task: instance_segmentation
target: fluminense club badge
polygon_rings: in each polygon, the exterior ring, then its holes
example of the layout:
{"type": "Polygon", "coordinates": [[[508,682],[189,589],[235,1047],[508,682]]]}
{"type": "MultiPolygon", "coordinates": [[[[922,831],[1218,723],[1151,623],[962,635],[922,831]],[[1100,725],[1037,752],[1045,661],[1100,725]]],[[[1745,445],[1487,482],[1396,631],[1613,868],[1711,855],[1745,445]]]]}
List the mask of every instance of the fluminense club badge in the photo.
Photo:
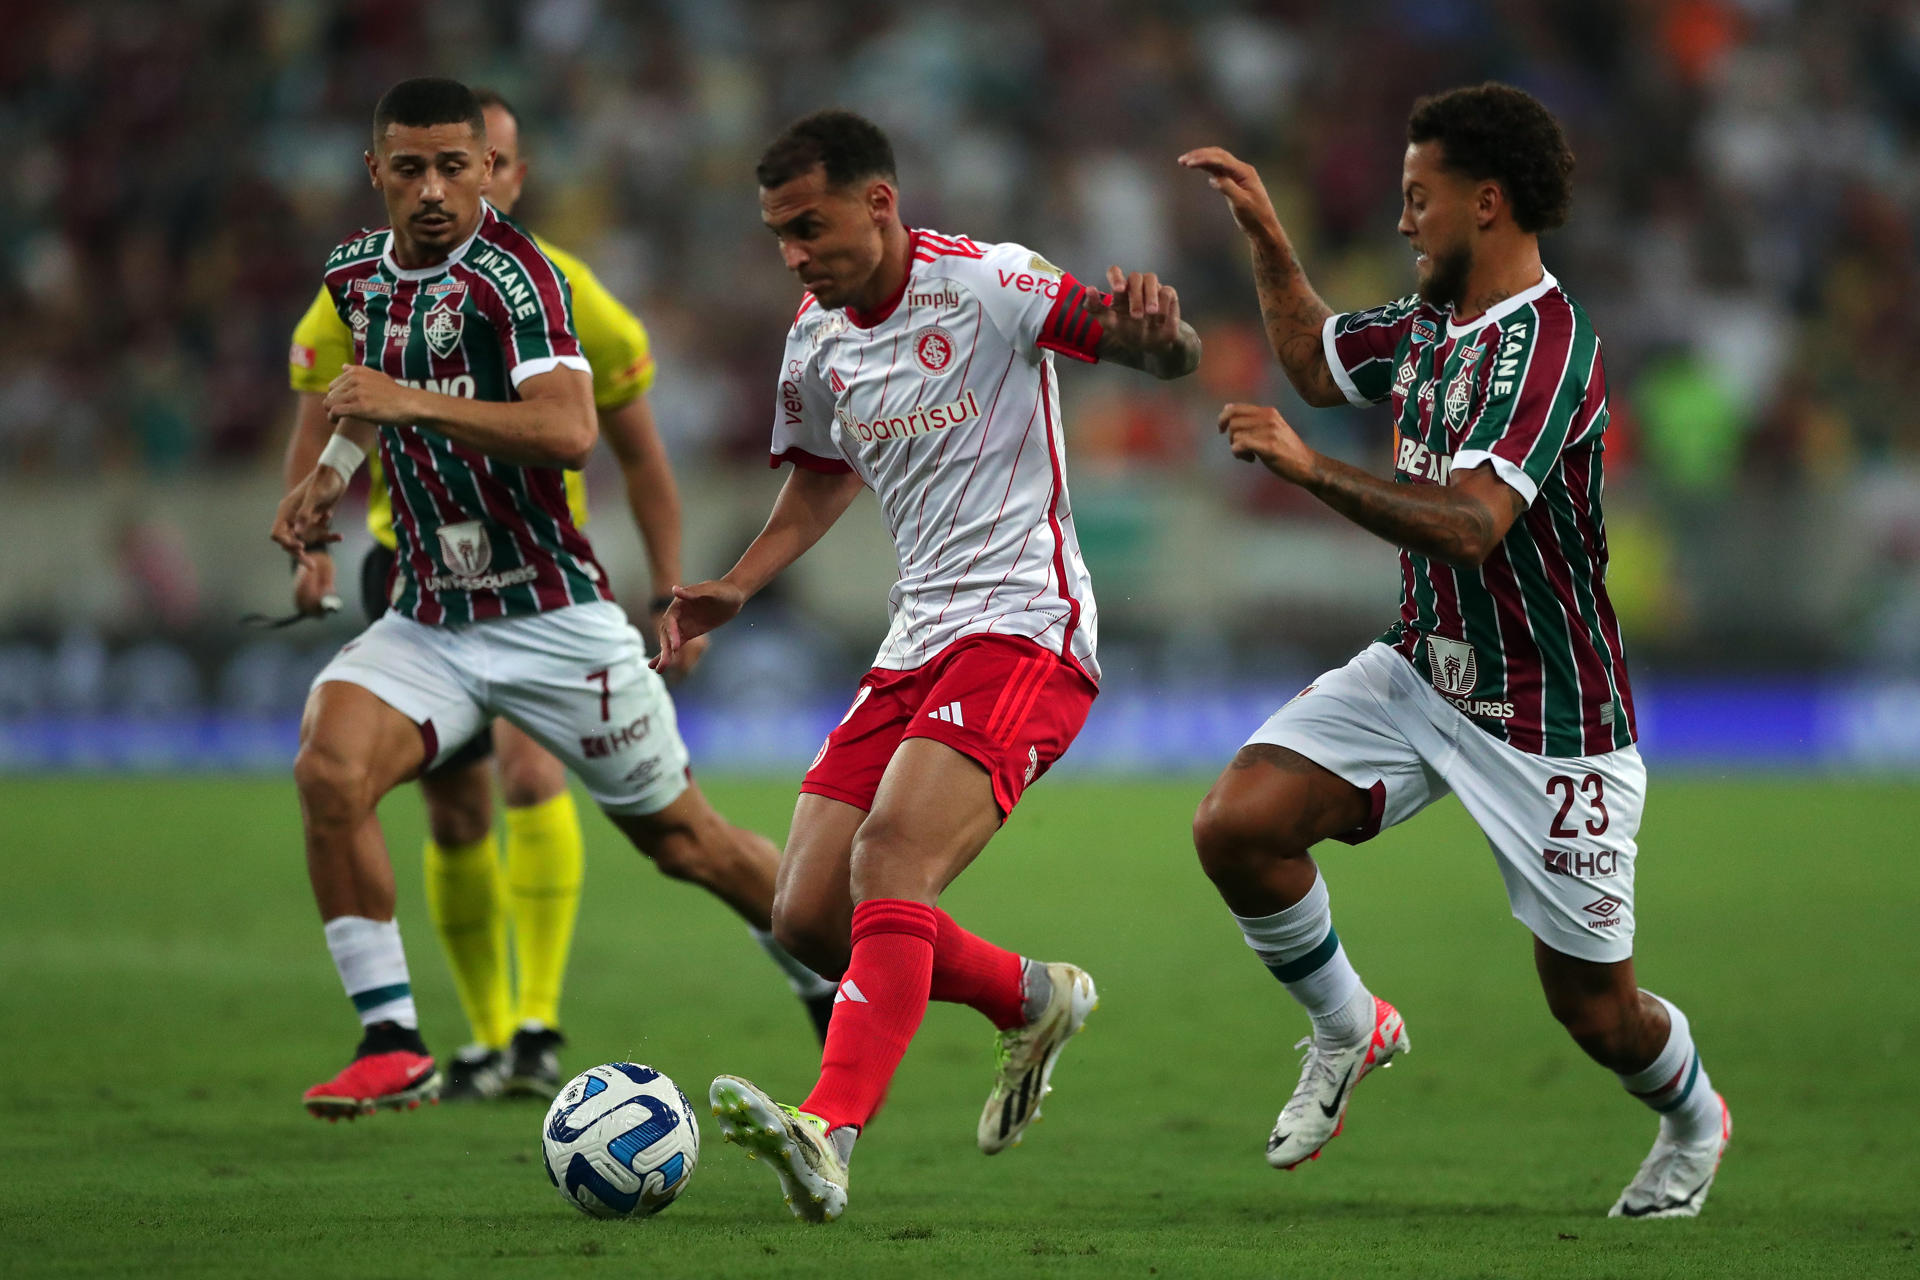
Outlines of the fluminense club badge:
{"type": "Polygon", "coordinates": [[[459,306],[460,295],[451,295],[444,301],[430,308],[427,313],[424,326],[424,335],[433,354],[441,358],[450,356],[459,343],[464,317],[459,306]]]}
{"type": "Polygon", "coordinates": [[[1471,405],[1476,371],[1480,349],[1475,348],[1462,353],[1456,373],[1449,383],[1443,403],[1447,421],[1450,427],[1457,429],[1464,425],[1471,405]]]}

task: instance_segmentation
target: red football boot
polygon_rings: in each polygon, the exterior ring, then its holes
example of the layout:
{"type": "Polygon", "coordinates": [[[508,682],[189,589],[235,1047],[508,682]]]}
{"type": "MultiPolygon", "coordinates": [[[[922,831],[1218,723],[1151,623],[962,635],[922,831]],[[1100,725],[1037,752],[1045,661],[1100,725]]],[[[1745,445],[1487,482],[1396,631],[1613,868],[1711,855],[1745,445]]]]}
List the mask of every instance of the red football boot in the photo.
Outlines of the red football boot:
{"type": "Polygon", "coordinates": [[[427,1053],[416,1031],[378,1023],[369,1029],[354,1060],[333,1079],[313,1086],[303,1093],[303,1104],[312,1115],[333,1121],[373,1113],[377,1108],[414,1109],[423,1101],[438,1102],[442,1079],[433,1057],[427,1053]]]}

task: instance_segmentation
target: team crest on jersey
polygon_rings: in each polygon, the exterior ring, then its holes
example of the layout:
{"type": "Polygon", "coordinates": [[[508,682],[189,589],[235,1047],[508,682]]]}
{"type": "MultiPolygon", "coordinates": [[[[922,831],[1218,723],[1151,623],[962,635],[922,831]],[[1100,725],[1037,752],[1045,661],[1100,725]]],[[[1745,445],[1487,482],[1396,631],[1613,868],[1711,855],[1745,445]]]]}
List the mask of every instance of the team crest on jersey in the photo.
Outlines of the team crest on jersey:
{"type": "Polygon", "coordinates": [[[444,563],[455,577],[471,577],[485,572],[491,564],[492,553],[489,535],[483,522],[476,520],[440,526],[437,531],[444,563]]]}
{"type": "Polygon", "coordinates": [[[913,335],[911,347],[916,360],[926,372],[937,375],[945,373],[950,367],[957,353],[957,348],[951,334],[941,327],[936,325],[922,328],[913,335]]]}
{"type": "Polygon", "coordinates": [[[1432,683],[1439,692],[1458,697],[1466,697],[1472,694],[1477,684],[1477,663],[1474,648],[1466,642],[1429,634],[1427,638],[1429,664],[1432,676],[1432,683]]]}
{"type": "Polygon", "coordinates": [[[450,295],[447,300],[432,307],[427,312],[424,328],[424,335],[433,354],[442,358],[450,356],[459,343],[464,318],[459,306],[458,298],[450,295]]]}
{"type": "Polygon", "coordinates": [[[1480,348],[1474,348],[1462,353],[1456,373],[1448,385],[1444,401],[1445,414],[1449,426],[1456,429],[1464,425],[1472,399],[1475,370],[1480,352],[1480,348]]]}

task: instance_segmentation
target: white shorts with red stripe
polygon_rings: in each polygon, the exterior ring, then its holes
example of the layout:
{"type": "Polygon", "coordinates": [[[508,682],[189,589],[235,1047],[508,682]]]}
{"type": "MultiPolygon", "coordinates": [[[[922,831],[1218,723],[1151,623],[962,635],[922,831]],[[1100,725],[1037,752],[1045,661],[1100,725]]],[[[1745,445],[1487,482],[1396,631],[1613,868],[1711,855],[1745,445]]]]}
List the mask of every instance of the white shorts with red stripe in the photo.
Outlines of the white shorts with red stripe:
{"type": "Polygon", "coordinates": [[[1634,867],[1646,785],[1645,767],[1635,746],[1584,757],[1548,757],[1522,752],[1485,732],[1425,683],[1404,658],[1378,643],[1317,680],[1271,717],[1247,742],[1280,746],[1299,753],[1368,793],[1373,806],[1367,824],[1340,839],[1355,844],[1407,819],[1451,792],[1457,794],[1492,846],[1514,916],[1555,951],[1594,961],[1613,962],[1631,957],[1634,928],[1634,867]]]}
{"type": "Polygon", "coordinates": [[[617,605],[594,601],[538,614],[452,626],[427,626],[389,611],[346,645],[316,677],[314,686],[337,680],[363,686],[421,727],[429,769],[501,716],[518,726],[563,762],[604,810],[617,814],[651,814],[671,804],[688,786],[689,755],[678,732],[675,708],[660,677],[647,666],[644,642],[617,605]]]}

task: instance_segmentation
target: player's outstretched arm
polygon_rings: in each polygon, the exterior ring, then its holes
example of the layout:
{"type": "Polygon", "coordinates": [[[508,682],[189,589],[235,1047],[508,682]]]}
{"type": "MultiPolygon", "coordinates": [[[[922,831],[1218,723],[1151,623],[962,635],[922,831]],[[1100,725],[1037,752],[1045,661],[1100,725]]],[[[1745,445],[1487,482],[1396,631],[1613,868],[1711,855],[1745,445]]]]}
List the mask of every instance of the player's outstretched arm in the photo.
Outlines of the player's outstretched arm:
{"type": "Polygon", "coordinates": [[[517,387],[519,401],[495,402],[446,395],[401,385],[383,372],[359,364],[345,367],[326,392],[326,409],[333,421],[349,415],[382,425],[413,425],[435,432],[493,458],[518,465],[577,469],[585,464],[598,435],[590,374],[562,366],[527,378],[517,387]]]}
{"type": "MultiPolygon", "coordinates": [[[[601,433],[619,463],[630,510],[642,538],[650,572],[650,624],[656,627],[672,598],[671,589],[681,582],[681,505],[674,474],[645,395],[638,395],[627,403],[600,413],[601,433]]],[[[708,642],[698,636],[682,645],[668,675],[684,678],[696,666],[708,642]]]]}
{"type": "Polygon", "coordinates": [[[1347,403],[1328,366],[1321,331],[1332,311],[1308,282],[1256,170],[1220,147],[1202,147],[1181,155],[1177,163],[1208,174],[1209,185],[1222,193],[1251,250],[1256,287],[1268,341],[1297,392],[1312,406],[1325,407],[1347,403]]]}
{"type": "Polygon", "coordinates": [[[820,539],[844,513],[864,484],[858,475],[850,472],[829,474],[796,468],[786,479],[765,527],[724,578],[672,589],[675,600],[659,621],[659,648],[650,665],[657,671],[671,667],[683,645],[732,619],[756,593],[820,539]]]}
{"type": "Polygon", "coordinates": [[[1452,473],[1446,485],[1406,484],[1385,480],[1309,448],[1275,408],[1229,403],[1220,414],[1219,427],[1236,459],[1261,462],[1283,479],[1301,487],[1350,520],[1394,545],[1464,568],[1478,568],[1497,547],[1527,504],[1520,494],[1495,474],[1491,463],[1452,473]]]}
{"type": "Polygon", "coordinates": [[[1113,300],[1111,307],[1089,309],[1103,329],[1097,352],[1100,359],[1139,369],[1165,381],[1184,376],[1196,369],[1201,358],[1201,341],[1195,330],[1180,317],[1178,294],[1172,287],[1161,284],[1154,273],[1127,272],[1111,265],[1106,275],[1113,300]]]}
{"type": "MultiPolygon", "coordinates": [[[[322,394],[302,391],[297,393],[298,404],[294,429],[289,438],[283,466],[283,490],[290,492],[311,474],[333,430],[325,411],[322,394]]],[[[335,567],[327,547],[320,547],[294,555],[293,593],[295,609],[302,616],[317,617],[339,609],[341,602],[336,590],[335,567]]]]}

